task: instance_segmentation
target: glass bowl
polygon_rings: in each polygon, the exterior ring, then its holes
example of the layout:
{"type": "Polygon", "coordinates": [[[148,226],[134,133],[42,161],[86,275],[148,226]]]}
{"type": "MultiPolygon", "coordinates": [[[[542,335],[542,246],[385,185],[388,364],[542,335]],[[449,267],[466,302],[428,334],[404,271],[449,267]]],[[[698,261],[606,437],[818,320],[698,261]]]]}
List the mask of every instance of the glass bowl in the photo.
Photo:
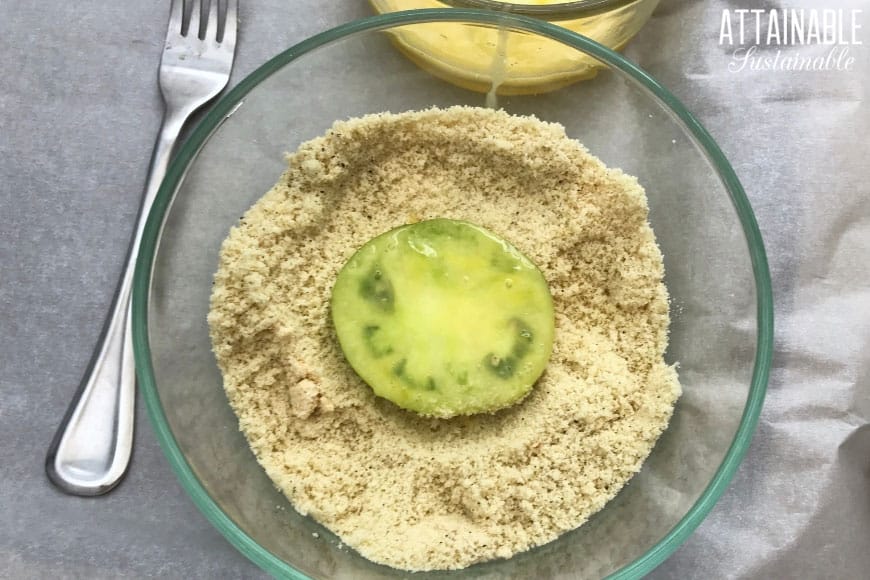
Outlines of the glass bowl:
{"type": "Polygon", "coordinates": [[[548,39],[599,61],[604,72],[591,82],[579,83],[547,95],[502,97],[499,104],[509,112],[559,122],[604,162],[638,177],[649,197],[650,219],[663,252],[673,314],[667,360],[678,363],[684,392],[669,426],[642,468],[613,501],[581,527],[544,546],[508,559],[473,566],[460,572],[415,574],[419,578],[552,578],[637,577],[650,571],[678,547],[711,509],[733,475],[748,446],[764,398],[772,346],[772,297],[764,248],[751,208],[735,173],[708,133],[666,89],[623,57],[585,37],[537,19],[476,10],[452,9],[396,12],[352,22],[306,40],[273,58],[236,86],[202,120],[173,161],[148,220],[136,268],[132,316],[137,369],[144,398],[158,438],[189,496],[226,538],[255,563],[278,577],[377,579],[408,575],[363,559],[313,520],[299,515],[271,483],[249,449],[228,404],[211,350],[206,319],[211,285],[221,242],[245,210],[274,184],[285,167],[284,153],[325,132],[335,120],[374,112],[484,104],[482,95],[444,82],[413,65],[393,48],[389,37],[409,26],[435,26],[448,22],[471,27],[506,27],[516,33],[548,39]]]}
{"type": "MultiPolygon", "coordinates": [[[[482,92],[489,91],[495,80],[498,93],[506,95],[531,94],[552,91],[577,81],[593,78],[602,67],[602,63],[593,57],[573,48],[536,35],[526,35],[479,27],[470,27],[446,22],[424,27],[407,27],[393,34],[393,41],[397,48],[415,63],[443,79],[466,88],[482,92]],[[511,64],[505,71],[497,65],[505,60],[511,64]]],[[[503,13],[523,14],[558,24],[615,50],[622,49],[649,19],[659,0],[585,0],[536,4],[526,0],[507,2],[492,0],[368,0],[376,12],[385,13],[410,9],[443,8],[483,8],[503,13]]]]}

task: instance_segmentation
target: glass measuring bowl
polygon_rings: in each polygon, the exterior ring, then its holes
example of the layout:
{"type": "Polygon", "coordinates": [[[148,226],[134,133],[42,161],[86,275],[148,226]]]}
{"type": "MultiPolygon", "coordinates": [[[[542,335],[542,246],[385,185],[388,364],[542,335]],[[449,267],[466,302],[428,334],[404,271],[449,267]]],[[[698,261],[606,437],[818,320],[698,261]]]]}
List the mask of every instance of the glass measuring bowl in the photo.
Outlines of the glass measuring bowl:
{"type": "MultiPolygon", "coordinates": [[[[550,92],[577,81],[594,77],[602,67],[598,61],[550,39],[500,28],[472,27],[446,22],[438,26],[405,27],[393,34],[393,44],[405,55],[423,69],[442,79],[467,89],[501,95],[518,95],[550,92]]],[[[553,23],[588,37],[614,50],[622,49],[649,19],[659,0],[584,0],[572,2],[555,2],[551,0],[512,0],[507,2],[490,0],[369,0],[376,12],[383,13],[422,8],[483,8],[504,13],[523,14],[553,23]]]]}

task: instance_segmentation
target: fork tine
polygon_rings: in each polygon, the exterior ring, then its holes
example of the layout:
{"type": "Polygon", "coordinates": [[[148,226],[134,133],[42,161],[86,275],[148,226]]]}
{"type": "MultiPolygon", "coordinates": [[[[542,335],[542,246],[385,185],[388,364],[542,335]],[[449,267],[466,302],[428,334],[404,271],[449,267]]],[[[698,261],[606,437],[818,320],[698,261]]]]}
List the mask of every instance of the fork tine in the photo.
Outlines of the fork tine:
{"type": "Polygon", "coordinates": [[[209,0],[207,11],[207,19],[205,31],[203,37],[206,40],[217,40],[218,30],[218,0],[209,0]]]}
{"type": "Polygon", "coordinates": [[[169,30],[180,35],[182,29],[183,15],[183,0],[172,0],[170,11],[169,25],[168,26],[169,30]]]}
{"type": "Polygon", "coordinates": [[[193,37],[199,37],[200,25],[200,16],[201,0],[193,0],[191,13],[187,30],[187,36],[193,35],[193,37]]]}
{"type": "Polygon", "coordinates": [[[233,52],[236,43],[237,25],[238,0],[227,0],[224,29],[223,35],[221,41],[221,45],[233,52]]]}

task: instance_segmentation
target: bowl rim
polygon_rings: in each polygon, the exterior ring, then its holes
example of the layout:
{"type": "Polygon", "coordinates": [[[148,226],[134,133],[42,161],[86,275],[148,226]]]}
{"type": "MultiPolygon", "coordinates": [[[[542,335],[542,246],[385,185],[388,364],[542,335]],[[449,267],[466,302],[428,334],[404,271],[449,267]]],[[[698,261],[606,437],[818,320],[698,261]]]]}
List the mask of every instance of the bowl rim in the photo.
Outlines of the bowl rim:
{"type": "MultiPolygon", "coordinates": [[[[475,8],[500,11],[530,16],[551,21],[557,21],[581,18],[604,13],[643,0],[568,0],[551,4],[520,4],[498,0],[438,0],[446,5],[461,8],[475,8]]],[[[659,0],[654,0],[657,4],[659,0]]]]}
{"type": "Polygon", "coordinates": [[[219,100],[196,127],[170,164],[145,225],[136,263],[132,299],[132,334],[137,374],[149,416],[159,442],[182,486],[199,509],[227,540],[255,564],[274,576],[305,580],[310,578],[262,547],[233,521],[210,496],[185,458],[170,428],[157,391],[148,337],[148,299],[155,255],[168,209],[190,163],[211,135],[235,110],[248,92],[281,68],[312,50],[354,34],[385,29],[401,25],[441,21],[464,22],[495,26],[500,25],[542,35],[576,48],[623,72],[667,107],[691,135],[716,170],[732,201],[746,237],[756,285],[757,331],[755,358],[749,392],[739,426],[722,462],[698,499],[674,527],[639,558],[610,575],[612,579],[640,578],[658,566],[684,542],[711,510],[729,484],[748,448],[759,417],[766,391],[773,351],[773,299],[769,269],[761,233],[747,197],[737,175],[712,137],[675,96],[639,67],[621,55],[588,38],[553,24],[525,16],[473,9],[439,8],[395,12],[372,16],[346,23],[313,36],[283,51],[256,69],[219,100]]]}

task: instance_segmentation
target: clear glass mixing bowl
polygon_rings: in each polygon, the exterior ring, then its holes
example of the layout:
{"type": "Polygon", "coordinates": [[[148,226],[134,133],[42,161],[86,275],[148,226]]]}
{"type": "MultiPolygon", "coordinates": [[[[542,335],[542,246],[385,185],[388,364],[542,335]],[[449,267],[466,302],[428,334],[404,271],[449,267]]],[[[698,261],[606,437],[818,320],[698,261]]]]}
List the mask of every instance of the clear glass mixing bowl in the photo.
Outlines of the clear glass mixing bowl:
{"type": "Polygon", "coordinates": [[[327,130],[334,120],[387,110],[396,112],[433,106],[483,105],[483,95],[443,82],[416,67],[393,48],[389,37],[409,25],[434,26],[447,21],[471,27],[504,26],[517,33],[547,38],[600,61],[604,71],[596,79],[544,95],[504,97],[498,103],[508,111],[558,122],[606,163],[638,177],[649,197],[650,219],[663,251],[673,318],[667,359],[678,363],[684,392],[669,426],[638,475],[606,507],[583,526],[536,550],[451,573],[416,574],[414,578],[552,578],[639,577],[664,560],[698,525],[722,493],[747,449],[764,397],[772,346],[772,305],[770,281],[762,241],[749,204],[736,175],[708,133],[666,89],[620,55],[570,31],[539,20],[475,10],[449,9],[391,13],[350,23],[311,38],[277,55],[230,91],[199,124],[171,166],[146,227],[134,281],[133,326],[137,368],[146,405],[160,442],[187,492],[212,523],[245,555],[275,576],[295,578],[396,578],[408,575],[364,560],[314,521],[297,514],[257,464],[228,405],[211,351],[206,320],[211,283],[221,242],[245,210],[275,183],[285,165],[283,154],[327,130]]]}

